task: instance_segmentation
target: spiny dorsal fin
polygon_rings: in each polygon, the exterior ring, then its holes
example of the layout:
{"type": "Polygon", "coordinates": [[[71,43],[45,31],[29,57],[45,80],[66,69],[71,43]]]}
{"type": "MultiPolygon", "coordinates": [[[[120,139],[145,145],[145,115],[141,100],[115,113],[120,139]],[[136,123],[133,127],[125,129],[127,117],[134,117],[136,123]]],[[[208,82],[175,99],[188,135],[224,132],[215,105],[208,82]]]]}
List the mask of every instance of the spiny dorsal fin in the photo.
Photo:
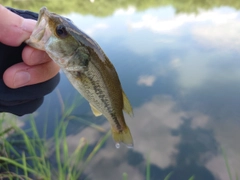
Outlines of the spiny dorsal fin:
{"type": "Polygon", "coordinates": [[[98,110],[93,106],[93,105],[89,103],[92,111],[95,116],[101,116],[103,114],[98,110]]]}
{"type": "Polygon", "coordinates": [[[133,116],[133,111],[130,103],[125,93],[123,92],[125,91],[122,91],[123,99],[124,106],[123,109],[125,112],[131,116],[133,116]]]}

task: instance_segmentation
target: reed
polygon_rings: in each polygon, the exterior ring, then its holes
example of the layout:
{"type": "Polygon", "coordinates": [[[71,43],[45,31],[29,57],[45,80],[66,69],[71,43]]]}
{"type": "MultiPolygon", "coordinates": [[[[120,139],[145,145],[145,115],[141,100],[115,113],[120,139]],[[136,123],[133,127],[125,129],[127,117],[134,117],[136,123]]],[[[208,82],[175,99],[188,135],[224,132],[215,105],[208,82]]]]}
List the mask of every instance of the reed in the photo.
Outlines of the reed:
{"type": "MultiPolygon", "coordinates": [[[[110,131],[106,132],[104,129],[97,125],[90,123],[88,125],[105,134],[98,142],[90,153],[86,153],[88,149],[88,144],[85,138],[81,138],[75,150],[71,154],[69,151],[69,147],[67,141],[67,134],[66,132],[69,120],[76,120],[86,122],[85,120],[71,115],[72,111],[76,108],[76,104],[71,106],[64,106],[61,118],[54,130],[54,136],[48,140],[44,134],[44,138],[40,137],[35,122],[34,116],[30,115],[27,121],[31,124],[30,129],[23,130],[17,125],[16,121],[11,121],[11,119],[7,118],[5,113],[0,113],[0,179],[6,178],[10,179],[43,180],[47,179],[66,180],[75,180],[80,178],[88,164],[110,136],[110,131]],[[4,121],[7,121],[9,127],[4,127],[4,121]],[[54,148],[53,152],[49,151],[54,148]]],[[[16,119],[15,115],[10,118],[16,119]]],[[[46,132],[46,125],[43,131],[46,132]]]]}

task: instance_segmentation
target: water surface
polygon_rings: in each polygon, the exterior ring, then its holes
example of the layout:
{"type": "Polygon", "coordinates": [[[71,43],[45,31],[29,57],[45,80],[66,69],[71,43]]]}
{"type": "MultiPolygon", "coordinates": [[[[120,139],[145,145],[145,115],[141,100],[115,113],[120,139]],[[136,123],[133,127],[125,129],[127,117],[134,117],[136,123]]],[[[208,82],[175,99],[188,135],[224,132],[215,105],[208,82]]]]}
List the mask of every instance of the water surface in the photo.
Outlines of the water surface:
{"type": "MultiPolygon", "coordinates": [[[[171,180],[185,180],[194,175],[196,180],[225,180],[229,178],[221,150],[222,147],[226,152],[231,171],[234,175],[240,168],[240,110],[240,70],[239,52],[240,42],[240,11],[228,6],[212,7],[207,10],[202,9],[197,12],[176,13],[177,9],[168,4],[167,6],[150,7],[140,11],[134,6],[113,9],[113,13],[100,17],[73,12],[61,14],[68,17],[81,29],[97,41],[114,65],[119,75],[123,88],[132,104],[134,111],[134,118],[124,115],[134,138],[134,149],[128,149],[123,146],[117,150],[111,137],[93,159],[85,172],[89,179],[96,179],[100,180],[113,179],[118,180],[122,179],[122,173],[126,172],[130,180],[143,180],[146,176],[145,167],[148,156],[151,163],[151,180],[158,180],[163,178],[172,171],[171,180]]],[[[88,102],[83,99],[70,84],[63,73],[61,73],[61,81],[56,90],[45,98],[44,104],[35,112],[37,126],[42,129],[44,122],[48,122],[48,137],[52,135],[61,106],[58,94],[61,94],[63,100],[71,104],[77,98],[80,102],[73,114],[91,122],[101,125],[107,130],[110,126],[104,117],[94,117],[90,109],[88,102]]],[[[104,134],[88,126],[73,121],[69,123],[68,140],[70,149],[74,150],[77,146],[80,138],[85,137],[93,146],[104,134]]]]}

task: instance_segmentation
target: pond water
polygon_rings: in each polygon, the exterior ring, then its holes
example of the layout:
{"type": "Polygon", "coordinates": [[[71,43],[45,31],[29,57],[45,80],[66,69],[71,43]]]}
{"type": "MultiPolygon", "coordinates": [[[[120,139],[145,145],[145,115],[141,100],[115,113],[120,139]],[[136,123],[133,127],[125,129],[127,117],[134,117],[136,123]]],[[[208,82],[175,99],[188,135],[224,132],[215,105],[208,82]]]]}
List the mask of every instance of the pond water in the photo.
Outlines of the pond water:
{"type": "MultiPolygon", "coordinates": [[[[240,12],[232,7],[222,6],[214,7],[207,10],[202,9],[197,12],[177,13],[172,5],[147,8],[141,11],[134,6],[116,8],[111,14],[103,17],[73,13],[62,14],[70,19],[82,30],[98,42],[116,68],[124,90],[129,98],[134,110],[134,118],[125,115],[126,122],[131,130],[134,141],[134,149],[128,149],[123,145],[117,150],[111,137],[94,157],[84,173],[89,179],[108,180],[122,180],[122,173],[127,172],[129,180],[142,180],[146,178],[146,165],[148,158],[150,162],[151,180],[163,179],[172,171],[171,180],[186,180],[192,176],[200,180],[224,180],[229,179],[221,148],[226,151],[230,170],[234,175],[240,168],[240,109],[240,63],[239,59],[240,35],[240,12]]],[[[63,73],[61,73],[61,81],[55,90],[50,94],[46,96],[44,102],[35,114],[36,123],[40,131],[47,122],[47,135],[51,138],[56,122],[56,118],[61,111],[61,99],[69,105],[79,98],[80,102],[72,114],[99,125],[107,130],[111,127],[104,117],[94,117],[87,101],[80,96],[68,81],[63,73]]],[[[75,121],[70,121],[68,129],[68,140],[70,151],[76,148],[81,137],[85,137],[91,145],[95,145],[104,134],[91,127],[75,121]]],[[[27,128],[28,124],[22,127],[27,128]]]]}

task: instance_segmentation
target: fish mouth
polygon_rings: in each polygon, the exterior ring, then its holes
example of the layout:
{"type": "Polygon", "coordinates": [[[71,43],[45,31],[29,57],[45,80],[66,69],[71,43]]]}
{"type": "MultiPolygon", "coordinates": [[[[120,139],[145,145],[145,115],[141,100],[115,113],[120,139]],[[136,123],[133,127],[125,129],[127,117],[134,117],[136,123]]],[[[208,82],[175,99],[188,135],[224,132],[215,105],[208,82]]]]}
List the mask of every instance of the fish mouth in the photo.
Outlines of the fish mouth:
{"type": "Polygon", "coordinates": [[[45,14],[46,15],[49,16],[49,12],[46,7],[42,7],[40,10],[38,19],[37,26],[41,21],[41,20],[45,14]]]}
{"type": "Polygon", "coordinates": [[[29,39],[25,41],[27,44],[37,49],[41,50],[45,50],[45,45],[47,41],[48,41],[52,34],[48,24],[50,13],[47,9],[46,7],[42,7],[40,11],[37,23],[29,39]]]}
{"type": "Polygon", "coordinates": [[[51,16],[59,17],[60,16],[56,14],[48,11],[49,10],[45,7],[42,7],[39,12],[38,24],[39,23],[40,23],[42,18],[49,19],[50,19],[51,16]]]}

